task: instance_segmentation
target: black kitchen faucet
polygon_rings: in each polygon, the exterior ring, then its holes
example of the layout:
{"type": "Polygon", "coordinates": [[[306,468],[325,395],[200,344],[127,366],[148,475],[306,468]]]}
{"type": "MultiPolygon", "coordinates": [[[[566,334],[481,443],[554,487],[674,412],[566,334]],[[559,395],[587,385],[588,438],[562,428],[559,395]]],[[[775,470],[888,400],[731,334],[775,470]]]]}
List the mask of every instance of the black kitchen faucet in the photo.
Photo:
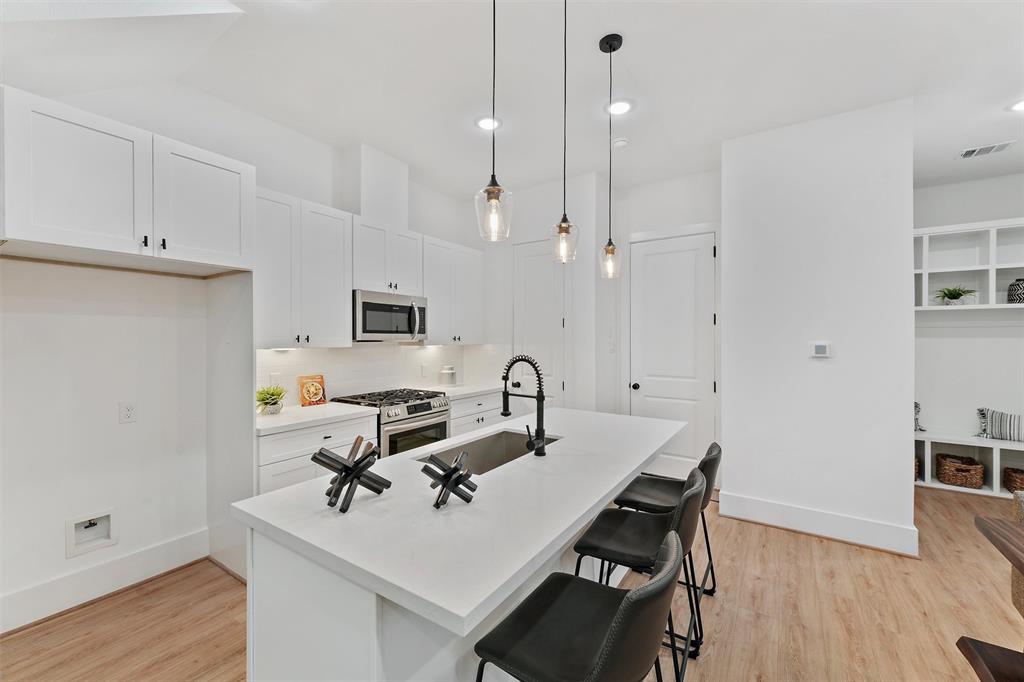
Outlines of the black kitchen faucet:
{"type": "MultiPolygon", "coordinates": [[[[502,396],[502,407],[501,416],[506,417],[511,415],[509,404],[509,396],[533,398],[537,401],[537,423],[535,433],[531,435],[527,425],[527,431],[528,435],[527,448],[533,451],[536,456],[545,456],[544,404],[543,379],[542,373],[536,360],[527,355],[515,355],[506,364],[502,378],[504,385],[502,396]],[[537,391],[535,396],[509,392],[509,381],[511,368],[519,363],[527,363],[534,369],[536,375],[537,391]]],[[[520,382],[512,382],[513,389],[521,386],[520,382]]]]}

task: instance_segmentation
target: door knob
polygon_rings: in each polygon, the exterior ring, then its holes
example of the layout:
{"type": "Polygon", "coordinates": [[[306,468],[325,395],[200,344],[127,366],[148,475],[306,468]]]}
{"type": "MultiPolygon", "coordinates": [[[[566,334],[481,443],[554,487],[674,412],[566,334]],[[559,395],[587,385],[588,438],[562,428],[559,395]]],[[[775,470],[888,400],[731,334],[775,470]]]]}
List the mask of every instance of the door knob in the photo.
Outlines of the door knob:
{"type": "Polygon", "coordinates": [[[640,386],[639,383],[632,383],[631,388],[634,390],[639,390],[640,386]]]}

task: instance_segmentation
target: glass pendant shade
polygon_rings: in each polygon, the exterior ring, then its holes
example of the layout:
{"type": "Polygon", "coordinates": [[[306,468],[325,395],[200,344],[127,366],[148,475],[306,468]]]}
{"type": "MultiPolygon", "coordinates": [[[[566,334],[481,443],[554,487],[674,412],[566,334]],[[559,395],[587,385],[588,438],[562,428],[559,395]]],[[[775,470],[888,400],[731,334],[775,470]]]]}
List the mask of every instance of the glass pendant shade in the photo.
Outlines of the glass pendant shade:
{"type": "Polygon", "coordinates": [[[555,226],[555,231],[552,236],[551,240],[553,251],[553,255],[556,262],[566,264],[574,261],[576,255],[577,241],[578,234],[573,225],[569,221],[566,215],[563,214],[562,219],[555,226]]]}
{"type": "Polygon", "coordinates": [[[620,273],[620,259],[616,247],[610,239],[603,248],[599,258],[600,276],[605,279],[613,279],[618,277],[620,273]]]}
{"type": "Polygon", "coordinates": [[[491,182],[477,193],[474,200],[480,236],[486,242],[497,242],[507,240],[510,234],[512,211],[512,194],[499,185],[492,175],[491,182]]]}

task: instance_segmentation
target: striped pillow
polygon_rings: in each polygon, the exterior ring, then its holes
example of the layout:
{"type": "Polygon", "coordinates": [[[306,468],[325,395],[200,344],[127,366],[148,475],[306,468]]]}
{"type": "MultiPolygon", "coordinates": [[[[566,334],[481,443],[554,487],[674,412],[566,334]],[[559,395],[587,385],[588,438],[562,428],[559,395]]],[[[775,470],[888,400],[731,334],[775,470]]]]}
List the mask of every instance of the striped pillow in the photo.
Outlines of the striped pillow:
{"type": "Polygon", "coordinates": [[[985,408],[987,416],[987,436],[999,440],[1019,441],[1024,442],[1024,416],[985,408]]]}

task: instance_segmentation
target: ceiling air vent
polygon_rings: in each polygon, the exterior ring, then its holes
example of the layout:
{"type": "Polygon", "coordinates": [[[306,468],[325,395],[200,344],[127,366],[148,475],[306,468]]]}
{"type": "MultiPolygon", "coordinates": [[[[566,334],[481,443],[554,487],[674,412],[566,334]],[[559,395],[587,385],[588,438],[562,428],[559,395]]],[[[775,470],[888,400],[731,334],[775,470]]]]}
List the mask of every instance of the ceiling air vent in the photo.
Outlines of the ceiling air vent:
{"type": "Polygon", "coordinates": [[[995,153],[1002,152],[1016,142],[1016,140],[1002,142],[963,150],[960,156],[965,159],[980,157],[995,153]]]}

